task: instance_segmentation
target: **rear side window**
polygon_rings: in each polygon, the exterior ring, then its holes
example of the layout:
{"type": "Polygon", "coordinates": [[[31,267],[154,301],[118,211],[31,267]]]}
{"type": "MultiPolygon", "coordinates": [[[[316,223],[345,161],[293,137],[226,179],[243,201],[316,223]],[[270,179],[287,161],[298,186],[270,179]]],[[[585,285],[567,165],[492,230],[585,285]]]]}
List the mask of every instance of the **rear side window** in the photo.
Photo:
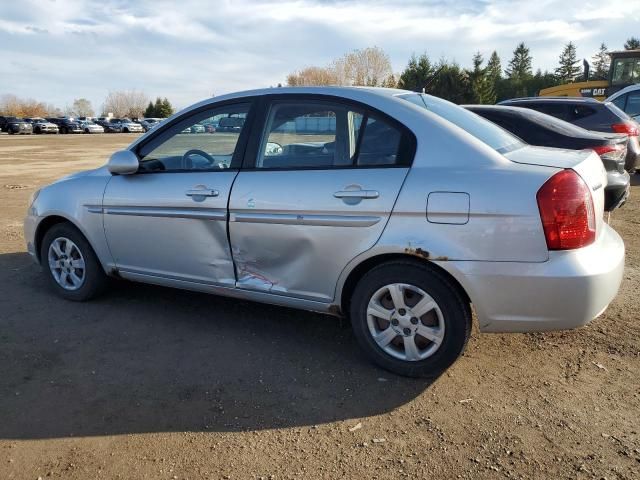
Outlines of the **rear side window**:
{"type": "Polygon", "coordinates": [[[573,120],[579,120],[593,115],[597,113],[595,109],[584,105],[575,105],[571,106],[570,113],[573,120]]]}
{"type": "Polygon", "coordinates": [[[567,105],[560,103],[541,103],[537,104],[534,103],[530,104],[523,104],[522,106],[550,115],[563,120],[570,121],[570,118],[568,112],[567,105]]]}
{"type": "Polygon", "coordinates": [[[506,153],[522,147],[524,144],[520,139],[489,121],[476,114],[445,100],[425,94],[407,94],[397,96],[400,98],[432,112],[466,131],[500,153],[506,153]]]}
{"type": "Polygon", "coordinates": [[[412,154],[405,146],[405,133],[402,128],[374,113],[337,103],[312,100],[274,102],[269,111],[255,166],[260,169],[343,168],[406,165],[411,164],[412,154]]]}

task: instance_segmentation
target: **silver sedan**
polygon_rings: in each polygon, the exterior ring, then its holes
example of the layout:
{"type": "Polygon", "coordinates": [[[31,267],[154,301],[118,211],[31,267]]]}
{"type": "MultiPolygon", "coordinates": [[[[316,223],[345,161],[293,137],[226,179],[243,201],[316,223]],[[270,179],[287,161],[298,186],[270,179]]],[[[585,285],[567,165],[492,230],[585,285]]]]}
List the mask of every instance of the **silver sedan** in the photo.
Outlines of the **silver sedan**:
{"type": "Polygon", "coordinates": [[[52,289],[68,300],[88,300],[103,291],[110,276],[350,317],[357,340],[370,359],[386,369],[403,375],[436,377],[462,353],[471,332],[472,306],[482,332],[523,332],[575,328],[600,315],[617,293],[624,270],[624,246],[620,237],[603,219],[605,172],[597,155],[590,151],[567,151],[533,147],[474,114],[441,99],[392,89],[319,87],[267,89],[226,95],[194,104],[136,140],[128,149],[114,153],[104,167],[70,176],[40,190],[32,197],[24,227],[29,252],[41,266],[52,289]],[[199,124],[233,124],[235,128],[208,135],[185,134],[199,124]]]}

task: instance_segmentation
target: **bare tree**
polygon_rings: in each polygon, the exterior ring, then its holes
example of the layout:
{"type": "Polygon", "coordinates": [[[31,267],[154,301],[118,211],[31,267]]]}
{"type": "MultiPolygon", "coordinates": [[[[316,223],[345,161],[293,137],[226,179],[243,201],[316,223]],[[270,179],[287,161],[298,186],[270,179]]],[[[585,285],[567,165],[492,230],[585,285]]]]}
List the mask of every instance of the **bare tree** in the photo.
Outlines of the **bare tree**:
{"type": "Polygon", "coordinates": [[[396,84],[389,57],[380,47],[369,47],[367,48],[353,51],[344,55],[326,67],[311,66],[300,71],[291,73],[287,78],[287,85],[292,86],[325,85],[389,86],[396,84]]]}
{"type": "Polygon", "coordinates": [[[37,117],[50,115],[51,110],[56,109],[52,105],[48,105],[31,98],[27,99],[22,99],[12,94],[5,94],[0,97],[0,114],[21,117],[37,117]]]}
{"type": "Polygon", "coordinates": [[[94,111],[92,107],[91,103],[88,99],[84,98],[78,98],[80,99],[75,99],[71,108],[72,114],[75,116],[81,116],[90,117],[94,116],[94,111]]]}
{"type": "Polygon", "coordinates": [[[287,85],[292,86],[313,86],[334,85],[338,84],[338,79],[334,71],[328,67],[308,67],[300,71],[291,73],[287,78],[287,85]]]}
{"type": "Polygon", "coordinates": [[[109,92],[104,102],[103,111],[105,114],[112,113],[117,117],[126,117],[141,118],[146,108],[150,98],[143,92],[133,89],[134,90],[116,91],[109,92]]]}
{"type": "Polygon", "coordinates": [[[340,84],[348,85],[369,86],[383,86],[393,74],[389,56],[383,50],[378,47],[370,47],[362,49],[356,50],[347,54],[332,63],[333,69],[336,73],[340,84]]]}

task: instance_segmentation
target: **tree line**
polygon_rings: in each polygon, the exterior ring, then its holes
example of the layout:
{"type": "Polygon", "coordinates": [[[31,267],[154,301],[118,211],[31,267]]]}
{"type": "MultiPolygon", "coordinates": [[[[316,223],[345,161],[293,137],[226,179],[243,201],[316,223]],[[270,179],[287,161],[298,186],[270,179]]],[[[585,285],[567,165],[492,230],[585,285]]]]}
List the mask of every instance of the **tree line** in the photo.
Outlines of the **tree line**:
{"type": "MultiPolygon", "coordinates": [[[[106,116],[110,113],[117,117],[141,118],[145,117],[166,118],[174,113],[174,108],[168,99],[157,97],[154,104],[144,92],[134,90],[121,90],[108,92],[101,110],[101,116],[106,116]]],[[[63,116],[76,117],[96,117],[96,111],[89,100],[85,98],[77,98],[71,104],[62,109],[49,103],[42,102],[29,98],[21,98],[12,94],[0,95],[0,115],[20,117],[59,117],[63,116]]]]}
{"type": "MultiPolygon", "coordinates": [[[[526,43],[522,42],[517,45],[504,69],[498,53],[494,50],[486,62],[482,53],[477,52],[472,56],[472,68],[463,68],[459,64],[443,59],[434,61],[426,54],[412,55],[403,71],[397,75],[393,73],[389,57],[380,47],[371,47],[350,52],[324,66],[312,66],[288,74],[286,82],[288,86],[332,85],[348,85],[377,86],[422,91],[458,103],[492,104],[503,99],[536,95],[542,89],[570,82],[582,80],[583,70],[573,42],[568,42],[563,48],[558,60],[558,66],[552,71],[538,69],[533,72],[533,58],[526,43]]],[[[592,67],[588,80],[608,79],[609,62],[608,47],[603,42],[592,58],[592,67]]],[[[623,47],[628,50],[640,49],[640,39],[631,36],[623,47]]]]}

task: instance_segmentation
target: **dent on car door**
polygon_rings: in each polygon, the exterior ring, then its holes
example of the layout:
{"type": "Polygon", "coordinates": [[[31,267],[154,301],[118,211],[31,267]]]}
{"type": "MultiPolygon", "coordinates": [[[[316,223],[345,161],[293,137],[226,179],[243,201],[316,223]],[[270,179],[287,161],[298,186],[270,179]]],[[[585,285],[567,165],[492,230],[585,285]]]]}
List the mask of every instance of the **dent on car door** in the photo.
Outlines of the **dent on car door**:
{"type": "Polygon", "coordinates": [[[246,158],[249,168],[243,168],[235,181],[230,200],[230,239],[240,288],[293,296],[323,302],[331,302],[340,273],[350,260],[373,246],[384,229],[412,159],[416,139],[406,129],[380,114],[369,113],[367,109],[342,104],[338,101],[324,101],[307,97],[293,98],[275,100],[265,108],[263,133],[250,141],[246,158]]]}
{"type": "Polygon", "coordinates": [[[230,191],[240,165],[247,133],[244,127],[233,132],[215,133],[192,133],[189,127],[231,115],[238,117],[244,123],[250,107],[247,103],[207,108],[174,123],[152,138],[138,149],[140,168],[137,174],[115,176],[108,182],[103,201],[104,223],[108,244],[121,275],[149,281],[156,279],[188,281],[232,287],[235,285],[235,273],[228,242],[227,225],[227,204],[230,191]]]}

